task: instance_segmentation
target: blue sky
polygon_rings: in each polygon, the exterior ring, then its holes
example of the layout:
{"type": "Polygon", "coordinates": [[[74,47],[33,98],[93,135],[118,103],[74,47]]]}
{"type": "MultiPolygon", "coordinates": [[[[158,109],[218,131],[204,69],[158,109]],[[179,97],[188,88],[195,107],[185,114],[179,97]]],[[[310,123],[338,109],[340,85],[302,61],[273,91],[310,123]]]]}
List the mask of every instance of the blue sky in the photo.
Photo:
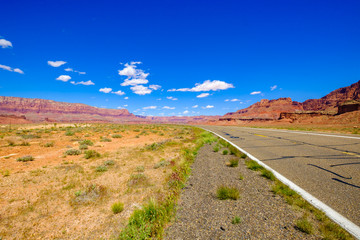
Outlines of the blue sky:
{"type": "Polygon", "coordinates": [[[244,1],[155,1],[83,1],[79,0],[37,1],[14,1],[1,2],[0,14],[0,95],[43,99],[88,104],[92,106],[111,108],[127,108],[131,113],[160,116],[179,115],[220,115],[246,107],[264,98],[271,99],[289,97],[299,102],[311,98],[319,98],[340,87],[348,86],[360,79],[360,1],[262,1],[258,0],[244,1]]]}

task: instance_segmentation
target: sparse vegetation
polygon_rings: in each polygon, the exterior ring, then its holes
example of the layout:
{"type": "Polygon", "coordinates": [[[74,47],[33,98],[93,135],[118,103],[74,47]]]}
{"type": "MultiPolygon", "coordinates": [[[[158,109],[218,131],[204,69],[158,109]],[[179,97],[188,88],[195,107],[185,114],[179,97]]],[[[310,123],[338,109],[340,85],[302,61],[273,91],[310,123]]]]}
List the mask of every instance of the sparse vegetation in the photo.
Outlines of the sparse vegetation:
{"type": "Polygon", "coordinates": [[[229,199],[236,200],[238,199],[240,195],[238,189],[237,189],[234,187],[233,187],[222,186],[218,187],[216,195],[218,199],[223,200],[229,199]]]}
{"type": "Polygon", "coordinates": [[[124,207],[124,204],[120,202],[115,202],[117,203],[114,203],[111,207],[112,212],[115,214],[117,214],[123,211],[124,207]]]}
{"type": "Polygon", "coordinates": [[[103,165],[101,165],[96,168],[96,172],[105,172],[109,169],[105,166],[103,165]]]}
{"type": "Polygon", "coordinates": [[[159,162],[154,165],[154,169],[160,168],[161,167],[168,166],[170,163],[167,161],[163,160],[159,162]]]}
{"type": "Polygon", "coordinates": [[[94,150],[88,150],[84,152],[84,158],[87,159],[93,158],[97,158],[101,156],[100,153],[94,150]]]}
{"type": "Polygon", "coordinates": [[[296,222],[296,228],[305,233],[310,234],[313,232],[313,227],[312,225],[305,216],[303,217],[296,222]]]}
{"type": "Polygon", "coordinates": [[[276,179],[272,172],[266,169],[262,169],[261,172],[261,176],[262,176],[272,181],[276,181],[274,180],[276,179]]]}
{"type": "Polygon", "coordinates": [[[45,147],[54,147],[54,142],[48,142],[43,145],[45,147]]]}
{"type": "Polygon", "coordinates": [[[84,144],[83,144],[79,146],[79,150],[87,150],[88,149],[88,145],[84,144]]]}
{"type": "Polygon", "coordinates": [[[237,158],[233,158],[229,160],[229,165],[227,166],[232,167],[237,167],[239,162],[239,159],[237,158]]]}
{"type": "Polygon", "coordinates": [[[71,149],[67,150],[64,154],[65,155],[80,155],[81,153],[81,151],[77,149],[71,149]]]}
{"type": "Polygon", "coordinates": [[[218,148],[220,147],[216,145],[216,146],[213,147],[213,151],[216,152],[217,152],[221,149],[218,148]]]}
{"type": "Polygon", "coordinates": [[[225,155],[229,154],[228,153],[228,150],[223,150],[222,154],[225,155]]]}
{"type": "Polygon", "coordinates": [[[100,142],[110,142],[113,140],[110,139],[105,137],[101,137],[100,140],[100,142]]]}
{"type": "Polygon", "coordinates": [[[235,216],[232,220],[232,224],[239,224],[241,222],[241,218],[239,216],[235,216]]]}
{"type": "Polygon", "coordinates": [[[122,135],[118,134],[114,134],[113,133],[112,138],[122,138],[122,135]]]}
{"type": "Polygon", "coordinates": [[[86,140],[79,141],[79,145],[83,145],[92,146],[95,144],[90,140],[86,139],[86,140]]]}
{"type": "Polygon", "coordinates": [[[34,161],[34,157],[30,155],[28,155],[21,157],[17,158],[18,163],[19,162],[23,162],[34,161]]]}
{"type": "Polygon", "coordinates": [[[264,167],[263,167],[256,162],[257,161],[251,160],[246,160],[245,163],[248,169],[252,170],[257,171],[264,169],[264,167]]]}

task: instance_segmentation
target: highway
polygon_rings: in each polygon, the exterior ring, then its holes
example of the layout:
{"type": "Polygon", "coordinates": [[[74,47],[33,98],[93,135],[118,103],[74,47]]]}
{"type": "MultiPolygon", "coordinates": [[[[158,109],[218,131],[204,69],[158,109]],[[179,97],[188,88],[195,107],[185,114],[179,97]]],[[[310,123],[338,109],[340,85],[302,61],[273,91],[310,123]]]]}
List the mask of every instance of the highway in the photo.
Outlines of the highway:
{"type": "Polygon", "coordinates": [[[309,132],[269,129],[239,127],[233,126],[200,126],[218,134],[232,142],[246,151],[281,174],[303,189],[317,198],[347,218],[355,224],[360,226],[360,136],[356,135],[345,135],[309,132]]]}

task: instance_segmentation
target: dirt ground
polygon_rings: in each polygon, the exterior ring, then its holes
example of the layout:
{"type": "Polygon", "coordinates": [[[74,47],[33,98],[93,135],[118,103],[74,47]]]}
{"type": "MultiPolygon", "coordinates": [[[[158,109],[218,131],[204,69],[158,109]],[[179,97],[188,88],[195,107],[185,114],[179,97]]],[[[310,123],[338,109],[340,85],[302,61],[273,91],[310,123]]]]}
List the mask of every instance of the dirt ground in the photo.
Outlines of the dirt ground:
{"type": "Polygon", "coordinates": [[[131,213],[149,198],[161,198],[162,194],[167,189],[164,185],[171,171],[171,162],[178,160],[180,149],[186,145],[191,144],[192,128],[182,126],[152,125],[83,124],[73,125],[62,125],[50,124],[34,126],[19,126],[15,129],[0,128],[0,239],[109,239],[117,236],[122,227],[124,227],[131,213]],[[116,215],[112,210],[112,205],[116,202],[124,203],[124,210],[116,215]],[[20,161],[23,156],[32,156],[34,160],[25,162],[20,161]],[[83,139],[89,144],[88,149],[84,149],[83,139]],[[93,155],[85,152],[93,149],[93,155]],[[67,155],[72,152],[80,155],[67,155]]]}

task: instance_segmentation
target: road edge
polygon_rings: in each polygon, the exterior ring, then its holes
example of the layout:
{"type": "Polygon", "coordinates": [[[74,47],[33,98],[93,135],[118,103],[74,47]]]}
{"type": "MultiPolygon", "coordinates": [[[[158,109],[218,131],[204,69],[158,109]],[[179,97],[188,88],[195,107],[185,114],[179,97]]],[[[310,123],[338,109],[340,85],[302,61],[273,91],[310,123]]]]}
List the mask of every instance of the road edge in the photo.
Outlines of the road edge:
{"type": "Polygon", "coordinates": [[[331,219],[338,224],[356,238],[360,240],[360,227],[355,224],[345,217],[306,191],[298,186],[294,183],[270,167],[246,151],[222,136],[206,128],[201,128],[219,137],[228,142],[239,150],[244,153],[250,158],[274,174],[278,180],[290,187],[290,188],[296,192],[312,205],[318,209],[322,211],[331,219]]]}

